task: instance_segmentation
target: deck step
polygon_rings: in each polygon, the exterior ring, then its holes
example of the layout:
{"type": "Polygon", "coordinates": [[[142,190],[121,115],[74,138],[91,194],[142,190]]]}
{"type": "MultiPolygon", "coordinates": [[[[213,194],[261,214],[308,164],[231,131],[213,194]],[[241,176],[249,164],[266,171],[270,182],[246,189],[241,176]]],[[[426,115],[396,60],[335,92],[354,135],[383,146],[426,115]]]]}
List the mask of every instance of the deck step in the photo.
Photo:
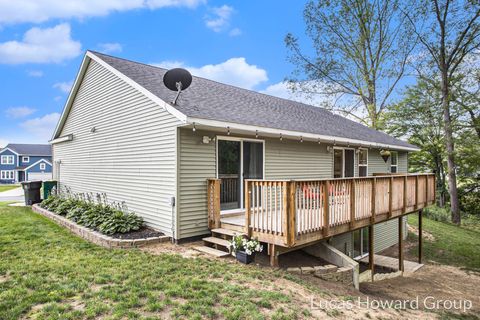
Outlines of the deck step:
{"type": "Polygon", "coordinates": [[[233,237],[233,236],[238,235],[244,235],[244,233],[243,232],[235,231],[230,229],[220,228],[215,228],[217,229],[212,229],[211,232],[214,233],[221,234],[233,237]]]}
{"type": "Polygon", "coordinates": [[[211,237],[207,237],[202,239],[205,242],[213,244],[222,246],[228,249],[230,249],[230,243],[228,240],[220,239],[222,238],[211,237]]]}
{"type": "Polygon", "coordinates": [[[194,247],[195,250],[208,254],[218,258],[230,256],[230,253],[215,249],[210,247],[204,246],[198,246],[194,247]]]}

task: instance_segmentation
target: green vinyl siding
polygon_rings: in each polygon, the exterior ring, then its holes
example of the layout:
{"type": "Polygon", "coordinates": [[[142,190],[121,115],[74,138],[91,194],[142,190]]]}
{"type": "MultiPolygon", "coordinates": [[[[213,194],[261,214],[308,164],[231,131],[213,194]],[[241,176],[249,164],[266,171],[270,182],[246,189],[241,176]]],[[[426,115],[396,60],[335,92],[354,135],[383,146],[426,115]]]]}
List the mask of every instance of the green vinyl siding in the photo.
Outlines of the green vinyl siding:
{"type": "Polygon", "coordinates": [[[168,201],[175,193],[176,164],[175,160],[176,146],[176,128],[181,122],[144,95],[96,62],[92,60],[89,65],[75,97],[70,111],[60,136],[73,134],[73,140],[52,145],[55,176],[61,187],[68,187],[73,193],[105,193],[109,201],[124,203],[129,209],[142,217],[148,225],[163,232],[168,235],[172,235],[172,209],[168,201]]]}

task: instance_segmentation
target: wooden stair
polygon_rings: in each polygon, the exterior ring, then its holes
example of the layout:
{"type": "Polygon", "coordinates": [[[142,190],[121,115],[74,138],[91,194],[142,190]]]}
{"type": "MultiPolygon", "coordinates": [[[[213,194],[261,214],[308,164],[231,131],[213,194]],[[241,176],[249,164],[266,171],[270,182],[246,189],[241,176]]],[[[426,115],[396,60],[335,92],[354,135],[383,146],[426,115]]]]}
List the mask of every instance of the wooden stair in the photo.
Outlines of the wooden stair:
{"type": "Polygon", "coordinates": [[[231,250],[230,243],[232,238],[236,235],[244,235],[244,233],[238,231],[222,228],[211,229],[212,236],[203,238],[204,246],[200,246],[194,247],[195,250],[211,255],[215,257],[225,257],[231,255],[231,250]]]}
{"type": "Polygon", "coordinates": [[[198,246],[193,248],[196,250],[219,258],[223,257],[226,257],[230,255],[230,253],[215,249],[210,247],[204,246],[198,246]]]}

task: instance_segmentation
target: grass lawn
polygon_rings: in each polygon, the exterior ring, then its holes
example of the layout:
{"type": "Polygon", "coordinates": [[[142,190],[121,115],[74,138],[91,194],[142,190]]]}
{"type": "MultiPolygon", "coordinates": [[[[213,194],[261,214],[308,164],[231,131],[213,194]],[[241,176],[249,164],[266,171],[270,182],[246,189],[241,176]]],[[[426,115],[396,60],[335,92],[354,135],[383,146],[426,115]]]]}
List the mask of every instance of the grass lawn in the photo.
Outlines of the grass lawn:
{"type": "MultiPolygon", "coordinates": [[[[439,263],[457,266],[476,271],[480,271],[480,232],[451,224],[432,220],[423,217],[423,230],[432,234],[435,241],[423,241],[423,255],[425,260],[431,260],[439,263]]],[[[418,228],[418,215],[408,215],[408,223],[418,228]]],[[[418,252],[415,247],[411,253],[418,256],[418,252]]],[[[411,234],[408,236],[415,236],[411,234]]]]}
{"type": "Polygon", "coordinates": [[[0,192],[11,190],[19,187],[21,185],[13,184],[9,184],[7,185],[0,185],[0,192]]]}
{"type": "Polygon", "coordinates": [[[275,284],[275,279],[289,276],[279,271],[266,272],[257,268],[199,258],[187,259],[173,254],[153,255],[137,250],[109,250],[96,246],[76,237],[47,219],[33,213],[29,208],[7,207],[5,203],[0,203],[0,319],[17,319],[22,317],[45,319],[154,319],[170,317],[184,319],[222,318],[227,319],[303,319],[308,314],[308,310],[302,310],[294,292],[279,289],[275,284]]]}

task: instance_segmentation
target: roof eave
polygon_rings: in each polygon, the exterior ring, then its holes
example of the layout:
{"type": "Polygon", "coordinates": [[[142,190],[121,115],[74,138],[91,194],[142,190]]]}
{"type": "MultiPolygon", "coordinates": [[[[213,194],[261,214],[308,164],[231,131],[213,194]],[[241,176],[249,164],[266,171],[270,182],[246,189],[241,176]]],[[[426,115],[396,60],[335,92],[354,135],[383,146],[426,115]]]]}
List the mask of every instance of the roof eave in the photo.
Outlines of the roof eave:
{"type": "Polygon", "coordinates": [[[92,59],[93,60],[128,84],[157,104],[165,110],[174,116],[183,123],[185,123],[187,118],[186,115],[155,95],[139,84],[127,76],[116,69],[96,55],[92,51],[87,51],[83,60],[71,91],[68,98],[61,116],[53,135],[51,141],[55,141],[59,137],[74,101],[77,92],[83,79],[89,63],[92,59]]]}
{"type": "Polygon", "coordinates": [[[208,127],[226,130],[227,129],[253,133],[256,132],[262,135],[279,137],[281,135],[285,138],[293,138],[302,139],[307,141],[311,140],[311,141],[327,143],[336,143],[346,145],[362,147],[381,148],[410,152],[419,151],[420,149],[416,147],[410,147],[391,144],[378,143],[376,142],[325,135],[316,134],[305,132],[287,130],[249,125],[201,118],[191,117],[187,117],[187,124],[191,125],[208,127]]]}

